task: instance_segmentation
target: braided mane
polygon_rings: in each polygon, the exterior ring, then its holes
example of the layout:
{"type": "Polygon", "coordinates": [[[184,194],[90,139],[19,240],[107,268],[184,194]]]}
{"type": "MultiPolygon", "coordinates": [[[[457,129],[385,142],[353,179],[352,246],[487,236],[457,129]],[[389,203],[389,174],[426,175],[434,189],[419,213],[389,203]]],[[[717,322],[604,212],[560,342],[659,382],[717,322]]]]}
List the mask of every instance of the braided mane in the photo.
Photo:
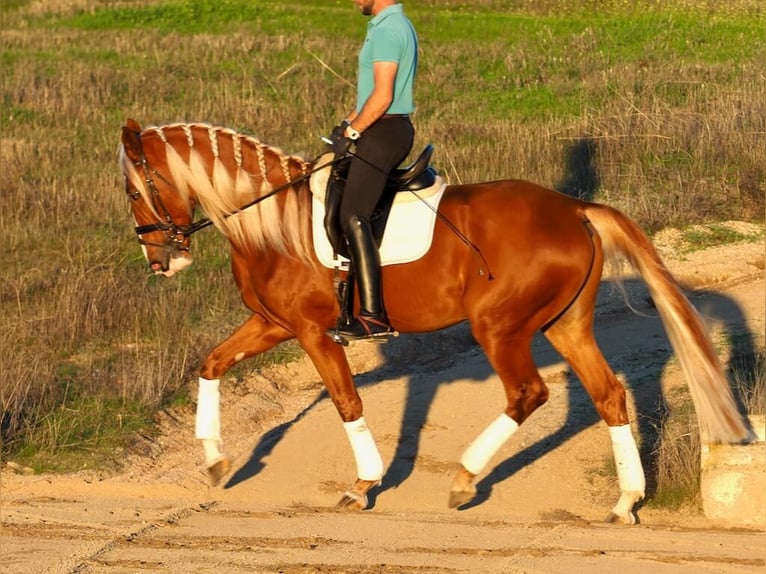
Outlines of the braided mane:
{"type": "MultiPolygon", "coordinates": [[[[203,123],[175,123],[162,126],[150,126],[142,131],[141,138],[149,165],[167,178],[187,205],[195,199],[205,214],[235,246],[245,251],[260,251],[270,248],[308,262],[313,262],[310,221],[311,209],[310,194],[291,187],[240,212],[244,205],[308,173],[311,165],[300,157],[288,155],[278,148],[266,145],[252,136],[241,134],[231,129],[203,123]],[[164,158],[152,152],[157,147],[148,145],[157,137],[164,145],[164,158]]],[[[122,170],[139,192],[148,197],[144,178],[121,151],[122,170]]]]}

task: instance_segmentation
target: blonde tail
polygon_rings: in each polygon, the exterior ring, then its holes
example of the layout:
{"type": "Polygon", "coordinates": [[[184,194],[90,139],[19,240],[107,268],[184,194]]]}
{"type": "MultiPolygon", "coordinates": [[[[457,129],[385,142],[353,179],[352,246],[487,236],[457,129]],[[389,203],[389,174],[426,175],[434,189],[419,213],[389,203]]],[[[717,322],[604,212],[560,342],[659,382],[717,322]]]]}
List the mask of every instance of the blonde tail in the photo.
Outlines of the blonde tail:
{"type": "Polygon", "coordinates": [[[687,381],[695,408],[703,442],[739,443],[749,441],[754,438],[751,430],[739,412],[720,362],[698,314],[684,295],[680,287],[660,258],[648,237],[631,219],[613,208],[602,205],[588,204],[583,211],[601,237],[606,259],[621,254],[638,270],[647,286],[656,306],[687,381]]]}

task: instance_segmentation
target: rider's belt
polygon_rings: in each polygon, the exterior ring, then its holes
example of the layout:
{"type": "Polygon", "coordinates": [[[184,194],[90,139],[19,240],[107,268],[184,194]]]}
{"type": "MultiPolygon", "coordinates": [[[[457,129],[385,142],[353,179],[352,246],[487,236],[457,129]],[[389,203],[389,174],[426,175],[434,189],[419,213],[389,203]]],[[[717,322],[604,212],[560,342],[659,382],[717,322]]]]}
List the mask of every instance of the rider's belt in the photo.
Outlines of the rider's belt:
{"type": "Polygon", "coordinates": [[[405,119],[409,119],[409,114],[385,114],[381,116],[381,119],[390,119],[394,118],[405,119]]]}

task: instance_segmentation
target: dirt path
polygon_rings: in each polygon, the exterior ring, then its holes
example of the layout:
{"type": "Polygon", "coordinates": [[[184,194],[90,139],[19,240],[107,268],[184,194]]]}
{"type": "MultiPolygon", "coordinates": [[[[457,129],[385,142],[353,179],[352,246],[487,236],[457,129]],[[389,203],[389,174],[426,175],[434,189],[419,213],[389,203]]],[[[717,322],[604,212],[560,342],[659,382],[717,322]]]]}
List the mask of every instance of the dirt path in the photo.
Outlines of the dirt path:
{"type": "MultiPolygon", "coordinates": [[[[235,457],[235,471],[223,488],[208,488],[201,470],[201,454],[193,438],[192,410],[163,415],[162,434],[129,459],[124,472],[116,476],[23,476],[4,470],[1,479],[0,573],[63,572],[217,572],[347,573],[556,572],[576,573],[763,572],[765,553],[763,531],[716,523],[691,510],[673,513],[648,507],[640,510],[636,528],[601,524],[617,495],[616,479],[609,470],[610,448],[606,430],[579,384],[542,338],[534,344],[537,360],[550,391],[550,400],[518,432],[480,479],[478,499],[462,511],[448,511],[446,502],[455,462],[467,444],[503,408],[502,388],[464,325],[434,335],[403,337],[388,345],[355,344],[349,349],[369,421],[388,467],[382,486],[374,491],[369,512],[338,512],[332,507],[356,472],[343,430],[310,365],[301,362],[256,374],[242,382],[225,381],[222,409],[227,452],[235,457]]],[[[712,250],[668,262],[678,277],[696,291],[689,297],[708,319],[716,340],[734,340],[738,346],[763,345],[765,310],[763,244],[745,244],[712,250]]],[[[658,395],[681,383],[659,320],[630,314],[619,296],[605,285],[597,319],[598,338],[609,361],[629,387],[641,435],[650,430],[658,395]]],[[[635,307],[651,315],[641,287],[630,280],[626,283],[635,307]]]]}

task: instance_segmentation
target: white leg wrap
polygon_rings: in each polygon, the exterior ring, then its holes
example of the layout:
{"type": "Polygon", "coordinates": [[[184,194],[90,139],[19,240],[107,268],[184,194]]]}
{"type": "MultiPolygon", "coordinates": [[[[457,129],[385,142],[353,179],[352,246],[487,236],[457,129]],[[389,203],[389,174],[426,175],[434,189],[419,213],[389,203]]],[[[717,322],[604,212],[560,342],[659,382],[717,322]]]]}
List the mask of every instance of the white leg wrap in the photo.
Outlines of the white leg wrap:
{"type": "Polygon", "coordinates": [[[461,463],[466,470],[475,475],[481,473],[490,460],[505,442],[515,433],[519,425],[510,417],[503,413],[494,421],[468,446],[461,459],[461,463]]]}
{"type": "Polygon", "coordinates": [[[223,454],[220,448],[220,440],[202,439],[201,442],[203,447],[205,462],[208,466],[221,459],[223,454]]]}
{"type": "Polygon", "coordinates": [[[220,428],[220,403],[219,380],[209,380],[199,377],[198,401],[196,414],[195,435],[197,439],[207,439],[219,441],[221,437],[220,428]]]}
{"type": "Polygon", "coordinates": [[[629,424],[609,427],[609,431],[612,442],[613,451],[617,472],[619,485],[622,492],[639,492],[643,498],[645,487],[645,478],[637,447],[629,424]]]}
{"type": "Polygon", "coordinates": [[[344,423],[344,427],[349,439],[356,461],[358,478],[363,480],[376,481],[381,479],[383,475],[383,462],[373,437],[365,421],[364,417],[361,417],[355,421],[344,423]]]}

